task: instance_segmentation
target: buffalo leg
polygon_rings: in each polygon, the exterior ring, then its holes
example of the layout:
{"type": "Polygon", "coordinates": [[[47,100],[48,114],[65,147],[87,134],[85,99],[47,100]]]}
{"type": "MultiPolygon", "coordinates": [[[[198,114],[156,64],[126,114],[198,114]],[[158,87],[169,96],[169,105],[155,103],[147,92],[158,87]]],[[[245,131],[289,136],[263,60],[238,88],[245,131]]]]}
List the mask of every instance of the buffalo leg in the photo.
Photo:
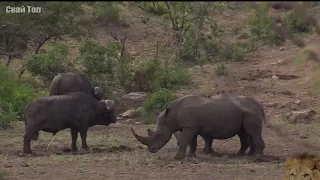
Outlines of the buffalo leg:
{"type": "Polygon", "coordinates": [[[175,156],[175,159],[184,159],[185,157],[186,150],[188,146],[188,145],[192,140],[193,138],[197,136],[197,134],[193,129],[189,128],[184,128],[180,134],[179,135],[179,148],[175,156]]]}
{"type": "Polygon", "coordinates": [[[84,148],[87,152],[89,149],[89,148],[86,141],[87,135],[87,131],[86,130],[82,130],[81,132],[80,130],[80,134],[82,142],[82,148],[84,148]]]}
{"type": "Polygon", "coordinates": [[[77,151],[77,147],[76,143],[78,138],[78,131],[74,129],[71,129],[72,144],[71,147],[72,151],[75,152],[77,151]]]}
{"type": "Polygon", "coordinates": [[[241,146],[239,152],[238,150],[237,155],[243,156],[244,154],[245,156],[245,151],[247,150],[250,145],[250,141],[249,140],[248,135],[244,129],[242,129],[238,135],[240,139],[241,146]]]}
{"type": "Polygon", "coordinates": [[[251,137],[253,146],[255,151],[254,150],[254,155],[258,157],[260,157],[263,155],[263,151],[265,147],[265,143],[262,137],[262,121],[261,123],[255,118],[249,115],[248,114],[245,118],[244,123],[244,127],[246,131],[249,135],[251,137]]]}
{"type": "Polygon", "coordinates": [[[215,152],[214,151],[212,148],[213,139],[215,138],[212,137],[204,136],[200,136],[204,139],[205,143],[205,145],[203,151],[203,153],[207,154],[211,154],[215,152]]]}
{"type": "Polygon", "coordinates": [[[197,148],[197,136],[195,136],[191,141],[189,144],[189,153],[186,155],[189,157],[196,157],[195,153],[197,148]]]}
{"type": "Polygon", "coordinates": [[[30,142],[31,142],[32,137],[32,133],[26,132],[24,136],[23,147],[23,154],[30,154],[32,153],[31,148],[30,142]]]}

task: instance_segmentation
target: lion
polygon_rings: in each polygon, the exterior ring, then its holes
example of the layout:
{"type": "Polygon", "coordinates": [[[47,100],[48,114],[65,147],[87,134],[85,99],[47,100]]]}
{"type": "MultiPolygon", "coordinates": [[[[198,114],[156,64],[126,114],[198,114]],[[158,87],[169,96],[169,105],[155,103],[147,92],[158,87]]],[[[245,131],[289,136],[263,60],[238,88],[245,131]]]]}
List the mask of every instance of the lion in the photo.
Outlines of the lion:
{"type": "Polygon", "coordinates": [[[301,153],[303,154],[298,154],[286,160],[284,164],[287,170],[284,175],[284,180],[320,180],[320,157],[315,155],[311,155],[307,153],[301,153]]]}

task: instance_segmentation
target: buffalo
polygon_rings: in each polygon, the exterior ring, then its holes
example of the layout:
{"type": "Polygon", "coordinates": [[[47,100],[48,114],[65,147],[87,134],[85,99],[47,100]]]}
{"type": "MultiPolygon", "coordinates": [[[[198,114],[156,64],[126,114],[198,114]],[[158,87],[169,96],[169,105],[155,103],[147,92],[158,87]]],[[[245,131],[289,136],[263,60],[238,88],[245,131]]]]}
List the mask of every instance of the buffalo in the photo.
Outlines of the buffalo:
{"type": "Polygon", "coordinates": [[[159,114],[157,118],[156,127],[153,131],[149,129],[149,136],[145,137],[136,134],[131,127],[131,130],[136,139],[145,145],[147,145],[150,152],[154,153],[161,149],[171,138],[173,133],[180,131],[178,142],[179,142],[179,148],[175,156],[175,159],[181,159],[185,158],[186,150],[189,144],[190,150],[187,156],[195,157],[195,152],[197,148],[197,136],[200,135],[208,139],[225,139],[230,138],[236,135],[240,136],[241,147],[237,154],[240,155],[245,155],[245,151],[250,147],[250,154],[260,157],[262,156],[265,145],[262,135],[262,125],[265,120],[265,116],[263,108],[257,101],[250,97],[233,95],[234,94],[222,94],[214,96],[207,97],[192,95],[182,97],[171,102],[166,109],[159,114]]]}
{"type": "Polygon", "coordinates": [[[61,73],[56,76],[55,76],[50,85],[50,95],[60,95],[65,94],[71,92],[82,92],[87,93],[92,95],[98,100],[102,100],[103,98],[103,91],[101,87],[97,87],[93,88],[92,84],[86,76],[80,73],[70,72],[66,72],[68,73],[61,73]]]}
{"type": "Polygon", "coordinates": [[[62,95],[57,95],[42,97],[32,102],[25,107],[24,117],[25,125],[25,132],[23,142],[23,152],[21,156],[32,153],[30,146],[31,140],[37,140],[39,136],[39,131],[49,132],[54,135],[58,132],[67,128],[71,128],[71,133],[72,143],[71,148],[73,152],[77,152],[77,147],[76,143],[79,132],[82,140],[82,148],[89,150],[86,140],[88,128],[97,125],[102,125],[106,126],[117,121],[114,110],[114,101],[110,100],[103,100],[99,101],[89,94],[81,92],[72,92],[62,95]]]}

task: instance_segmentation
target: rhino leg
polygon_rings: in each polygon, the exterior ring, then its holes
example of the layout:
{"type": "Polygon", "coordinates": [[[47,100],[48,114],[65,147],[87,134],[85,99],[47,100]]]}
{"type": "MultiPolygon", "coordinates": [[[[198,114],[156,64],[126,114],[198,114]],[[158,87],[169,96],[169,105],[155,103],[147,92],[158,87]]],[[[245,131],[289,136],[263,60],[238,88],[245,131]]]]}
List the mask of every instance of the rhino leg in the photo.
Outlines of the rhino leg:
{"type": "Polygon", "coordinates": [[[252,146],[250,147],[254,147],[254,155],[258,158],[262,156],[263,155],[263,151],[265,147],[265,143],[262,137],[262,122],[261,120],[249,115],[246,115],[244,121],[244,128],[252,140],[252,146]]]}
{"type": "Polygon", "coordinates": [[[248,137],[250,144],[250,148],[248,154],[250,156],[255,154],[255,150],[252,139],[251,137],[248,137]]]}
{"type": "Polygon", "coordinates": [[[195,153],[197,148],[197,136],[195,136],[191,141],[189,144],[189,154],[188,152],[187,157],[192,157],[190,158],[196,157],[195,153]]]}
{"type": "Polygon", "coordinates": [[[205,145],[203,151],[204,154],[213,154],[214,152],[214,150],[212,148],[213,139],[215,138],[211,137],[205,136],[200,136],[204,139],[205,143],[205,145]]]}
{"type": "Polygon", "coordinates": [[[248,136],[248,135],[244,129],[242,129],[238,135],[240,139],[241,147],[239,151],[238,150],[237,155],[241,156],[245,155],[246,150],[247,150],[250,145],[250,140],[248,136]]]}
{"type": "Polygon", "coordinates": [[[78,138],[78,131],[74,129],[71,129],[71,133],[72,143],[71,148],[73,152],[76,152],[77,151],[77,147],[76,143],[78,138]]]}
{"type": "Polygon", "coordinates": [[[180,134],[179,135],[179,148],[175,156],[175,159],[184,159],[185,157],[186,150],[188,146],[188,145],[192,140],[193,139],[197,136],[195,129],[189,128],[184,128],[180,134]]]}

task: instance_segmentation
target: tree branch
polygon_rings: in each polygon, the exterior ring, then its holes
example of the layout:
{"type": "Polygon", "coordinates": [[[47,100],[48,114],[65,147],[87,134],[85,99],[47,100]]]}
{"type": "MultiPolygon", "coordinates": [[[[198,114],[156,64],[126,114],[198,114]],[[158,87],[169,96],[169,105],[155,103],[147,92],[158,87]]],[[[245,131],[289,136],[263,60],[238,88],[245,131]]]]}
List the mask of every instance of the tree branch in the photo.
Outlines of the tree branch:
{"type": "Polygon", "coordinates": [[[46,42],[51,39],[51,38],[60,36],[65,35],[67,34],[54,34],[56,35],[52,35],[47,37],[40,40],[40,42],[37,47],[35,51],[35,54],[38,54],[40,49],[41,49],[41,48],[45,43],[46,42]]]}
{"type": "Polygon", "coordinates": [[[174,30],[178,30],[176,28],[176,23],[174,22],[176,22],[173,17],[170,6],[169,5],[167,1],[165,1],[166,6],[168,10],[169,14],[172,24],[174,30]]]}

